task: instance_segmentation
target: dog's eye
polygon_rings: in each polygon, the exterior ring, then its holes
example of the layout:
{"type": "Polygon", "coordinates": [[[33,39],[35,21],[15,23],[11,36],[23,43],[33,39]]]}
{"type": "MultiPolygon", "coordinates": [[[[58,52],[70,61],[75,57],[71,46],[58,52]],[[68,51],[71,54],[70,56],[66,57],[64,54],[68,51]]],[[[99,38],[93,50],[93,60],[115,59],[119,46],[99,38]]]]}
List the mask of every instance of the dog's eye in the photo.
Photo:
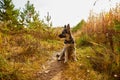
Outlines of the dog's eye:
{"type": "Polygon", "coordinates": [[[67,33],[67,30],[65,30],[62,32],[63,34],[67,33]]]}

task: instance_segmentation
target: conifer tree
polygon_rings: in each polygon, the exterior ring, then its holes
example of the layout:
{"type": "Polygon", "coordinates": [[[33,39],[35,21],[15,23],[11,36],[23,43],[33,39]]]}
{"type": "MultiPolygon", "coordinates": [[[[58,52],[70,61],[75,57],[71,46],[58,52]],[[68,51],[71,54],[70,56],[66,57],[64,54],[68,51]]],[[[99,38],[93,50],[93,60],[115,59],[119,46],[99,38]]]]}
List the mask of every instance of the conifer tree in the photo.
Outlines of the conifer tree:
{"type": "Polygon", "coordinates": [[[35,10],[35,9],[34,5],[29,2],[31,1],[27,1],[26,5],[25,3],[25,8],[23,8],[23,10],[20,14],[20,23],[24,25],[27,25],[32,22],[39,21],[39,15],[35,10]]]}
{"type": "Polygon", "coordinates": [[[18,22],[19,10],[13,8],[15,7],[13,3],[12,4],[12,0],[0,0],[0,21],[10,21],[12,25],[14,25],[18,24],[18,22]]]}
{"type": "Polygon", "coordinates": [[[47,16],[45,16],[45,19],[47,23],[47,26],[50,27],[52,26],[51,16],[50,16],[49,12],[47,12],[47,16]]]}

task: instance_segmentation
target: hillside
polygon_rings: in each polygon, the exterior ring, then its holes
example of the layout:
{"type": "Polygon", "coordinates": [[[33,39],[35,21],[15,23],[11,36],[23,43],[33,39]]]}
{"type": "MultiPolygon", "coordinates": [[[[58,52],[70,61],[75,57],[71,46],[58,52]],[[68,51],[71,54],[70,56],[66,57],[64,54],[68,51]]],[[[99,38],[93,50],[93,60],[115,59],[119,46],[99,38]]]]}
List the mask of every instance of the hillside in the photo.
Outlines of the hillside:
{"type": "MultiPolygon", "coordinates": [[[[68,61],[68,63],[63,63],[63,61],[57,61],[56,56],[56,54],[60,53],[64,46],[64,40],[59,38],[58,36],[61,32],[63,27],[53,27],[51,24],[49,19],[51,18],[48,14],[48,17],[47,15],[48,21],[47,25],[44,21],[38,19],[38,16],[35,10],[33,13],[36,13],[31,16],[31,17],[24,20],[27,16],[22,15],[24,12],[21,13],[23,18],[24,19],[17,22],[16,18],[13,15],[12,18],[8,16],[9,18],[11,20],[7,20],[8,18],[5,20],[0,20],[0,80],[120,80],[120,4],[117,4],[115,8],[113,8],[108,12],[104,12],[100,14],[96,14],[92,12],[91,12],[87,21],[86,22],[83,20],[79,23],[73,28],[71,28],[71,30],[75,39],[77,57],[78,61],[74,62],[75,61],[68,61]],[[26,24],[23,23],[26,22],[26,24]]],[[[0,18],[1,19],[1,15],[0,18]]]]}

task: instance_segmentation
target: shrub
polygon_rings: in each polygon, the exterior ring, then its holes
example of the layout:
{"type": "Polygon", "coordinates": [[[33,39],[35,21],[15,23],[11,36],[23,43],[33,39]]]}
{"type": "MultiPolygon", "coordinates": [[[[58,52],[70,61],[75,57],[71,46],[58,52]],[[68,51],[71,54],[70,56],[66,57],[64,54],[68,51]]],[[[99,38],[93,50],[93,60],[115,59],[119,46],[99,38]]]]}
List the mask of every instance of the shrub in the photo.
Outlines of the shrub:
{"type": "Polygon", "coordinates": [[[90,46],[91,44],[89,41],[89,37],[86,35],[81,35],[81,37],[76,40],[77,46],[78,47],[86,46],[90,46]]]}
{"type": "Polygon", "coordinates": [[[74,27],[73,27],[72,31],[75,32],[79,30],[84,26],[85,22],[86,21],[82,20],[74,27]]]}

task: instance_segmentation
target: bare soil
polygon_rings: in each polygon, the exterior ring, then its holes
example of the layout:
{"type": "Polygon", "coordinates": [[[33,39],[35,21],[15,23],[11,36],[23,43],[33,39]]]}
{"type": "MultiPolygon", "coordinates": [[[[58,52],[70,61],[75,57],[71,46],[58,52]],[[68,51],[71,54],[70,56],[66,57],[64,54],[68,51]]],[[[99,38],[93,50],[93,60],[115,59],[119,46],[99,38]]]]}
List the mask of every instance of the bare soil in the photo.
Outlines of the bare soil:
{"type": "Polygon", "coordinates": [[[36,80],[65,80],[67,79],[64,79],[63,74],[63,70],[67,68],[67,64],[63,63],[63,61],[57,61],[56,53],[57,54],[56,52],[54,55],[53,53],[53,56],[42,66],[43,70],[39,72],[36,73],[36,80]]]}

